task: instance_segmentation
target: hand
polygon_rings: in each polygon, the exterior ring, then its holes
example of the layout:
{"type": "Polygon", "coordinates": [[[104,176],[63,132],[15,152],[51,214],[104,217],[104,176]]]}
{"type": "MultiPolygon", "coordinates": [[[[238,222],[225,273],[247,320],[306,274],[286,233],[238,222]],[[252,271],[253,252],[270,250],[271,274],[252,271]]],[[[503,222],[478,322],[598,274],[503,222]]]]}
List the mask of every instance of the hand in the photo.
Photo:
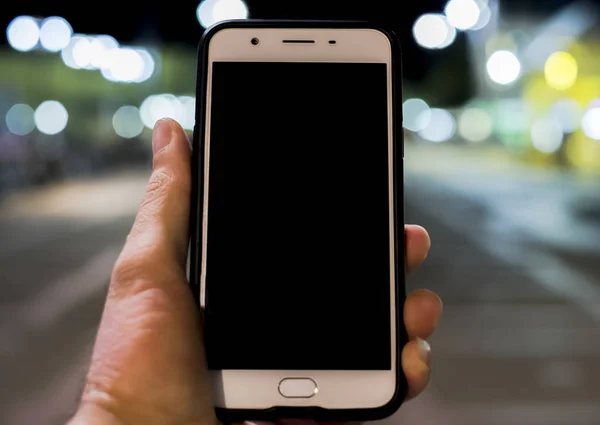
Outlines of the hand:
{"type": "MultiPolygon", "coordinates": [[[[191,180],[189,143],[182,128],[172,120],[160,120],[155,127],[152,144],[154,154],[153,173],[132,229],[113,272],[105,307],[94,350],[90,369],[79,409],[70,425],[213,425],[217,422],[210,398],[198,310],[187,283],[185,270],[188,242],[188,221],[191,180]]],[[[442,308],[440,299],[430,291],[417,291],[409,296],[405,305],[404,318],[411,340],[402,351],[402,365],[409,382],[409,397],[417,396],[426,386],[429,376],[430,348],[424,340],[433,332],[442,308]]],[[[427,255],[431,243],[425,230],[417,226],[405,226],[408,270],[418,267],[427,255]]]]}

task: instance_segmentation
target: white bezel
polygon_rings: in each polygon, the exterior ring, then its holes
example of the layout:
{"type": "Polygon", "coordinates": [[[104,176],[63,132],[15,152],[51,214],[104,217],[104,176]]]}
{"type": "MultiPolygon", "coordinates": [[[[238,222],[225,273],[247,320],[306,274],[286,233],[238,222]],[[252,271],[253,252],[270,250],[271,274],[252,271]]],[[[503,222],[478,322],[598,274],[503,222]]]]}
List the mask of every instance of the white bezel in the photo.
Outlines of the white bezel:
{"type": "MultiPolygon", "coordinates": [[[[329,409],[368,409],[384,406],[393,398],[396,388],[396,339],[395,270],[393,149],[392,60],[392,49],[389,38],[379,31],[371,29],[259,28],[225,28],[212,35],[208,48],[205,145],[203,217],[202,222],[203,230],[200,293],[201,305],[204,306],[206,267],[206,245],[209,176],[212,63],[216,61],[261,62],[350,62],[383,63],[387,64],[389,143],[390,254],[391,271],[390,275],[391,339],[392,369],[387,371],[339,371],[240,370],[209,371],[214,402],[217,407],[232,409],[265,409],[275,406],[317,406],[329,409]],[[309,377],[318,384],[318,391],[312,398],[284,398],[278,391],[279,382],[288,377],[309,377]],[[290,40],[315,40],[310,44],[286,44],[281,41],[290,40]],[[251,38],[257,38],[261,41],[256,47],[250,43],[251,38]],[[335,40],[335,44],[330,44],[329,40],[335,40]]],[[[240,351],[252,349],[252,347],[240,347],[240,351]]]]}

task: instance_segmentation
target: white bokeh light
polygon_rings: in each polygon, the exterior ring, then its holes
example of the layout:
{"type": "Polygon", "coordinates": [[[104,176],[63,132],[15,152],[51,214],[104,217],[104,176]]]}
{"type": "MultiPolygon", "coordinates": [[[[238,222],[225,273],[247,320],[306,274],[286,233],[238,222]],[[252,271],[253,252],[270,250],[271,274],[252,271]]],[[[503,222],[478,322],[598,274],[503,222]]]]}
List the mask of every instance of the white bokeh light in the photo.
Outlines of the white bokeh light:
{"type": "Polygon", "coordinates": [[[183,107],[182,115],[179,120],[179,122],[185,130],[193,130],[195,123],[195,98],[191,96],[179,96],[178,99],[183,107]]]}
{"type": "Polygon", "coordinates": [[[113,37],[109,35],[99,35],[94,37],[94,39],[98,41],[103,48],[107,50],[114,48],[116,48],[120,46],[117,40],[113,37]]]}
{"type": "Polygon", "coordinates": [[[15,104],[7,111],[6,118],[6,124],[9,131],[16,135],[23,136],[29,134],[35,129],[34,114],[34,110],[29,105],[23,104],[15,104]]]}
{"type": "Polygon", "coordinates": [[[241,0],[218,0],[214,5],[212,10],[213,20],[216,22],[220,22],[225,20],[236,19],[246,19],[248,16],[248,9],[245,3],[241,0]]]}
{"type": "Polygon", "coordinates": [[[113,37],[106,35],[92,36],[74,35],[67,47],[61,51],[61,55],[65,64],[76,69],[102,69],[112,59],[110,53],[119,48],[119,43],[113,37]]]}
{"type": "Polygon", "coordinates": [[[191,96],[181,96],[177,97],[172,94],[159,94],[149,96],[143,101],[140,107],[140,118],[145,126],[152,129],[158,120],[165,118],[170,118],[176,120],[185,130],[193,130],[195,122],[195,98],[191,96]]]}
{"type": "Polygon", "coordinates": [[[428,126],[431,120],[431,115],[430,108],[424,100],[420,99],[407,99],[403,105],[403,126],[408,130],[415,132],[421,131],[428,126]]]}
{"type": "Polygon", "coordinates": [[[40,35],[40,31],[37,20],[29,16],[19,16],[11,21],[7,28],[6,35],[9,45],[14,49],[22,52],[26,52],[30,51],[36,47],[39,41],[40,35]]]}
{"type": "Polygon", "coordinates": [[[585,134],[588,137],[595,140],[600,140],[600,107],[593,107],[586,112],[583,117],[582,122],[582,127],[585,134]]]}
{"type": "Polygon", "coordinates": [[[531,140],[534,147],[537,150],[544,153],[553,153],[559,150],[563,142],[563,132],[561,126],[550,116],[545,116],[535,120],[532,125],[531,130],[531,140]]]}
{"type": "Polygon", "coordinates": [[[490,79],[496,83],[503,85],[507,85],[516,81],[519,77],[521,73],[521,64],[515,54],[506,50],[500,50],[502,51],[497,51],[491,55],[487,62],[486,68],[490,79]]]}
{"type": "Polygon", "coordinates": [[[90,51],[90,67],[94,69],[102,69],[106,64],[109,59],[109,52],[120,47],[119,43],[112,37],[107,35],[98,35],[100,36],[90,37],[89,39],[91,43],[89,47],[90,51]]]}
{"type": "Polygon", "coordinates": [[[458,123],[458,130],[460,135],[465,139],[472,142],[480,142],[486,140],[491,136],[493,129],[493,122],[489,113],[482,109],[476,108],[468,108],[460,115],[458,123]]]}
{"type": "Polygon", "coordinates": [[[154,59],[148,50],[139,48],[135,50],[143,61],[143,67],[142,72],[138,78],[134,81],[140,83],[146,81],[150,79],[154,73],[155,69],[155,63],[154,59]]]}
{"type": "Polygon", "coordinates": [[[140,112],[136,106],[121,106],[115,113],[112,121],[115,132],[121,137],[129,139],[134,138],[140,135],[144,129],[144,125],[141,120],[140,112]]]}
{"type": "Polygon", "coordinates": [[[93,54],[93,64],[95,68],[99,68],[103,77],[107,80],[113,82],[138,83],[146,81],[153,75],[155,68],[155,63],[154,59],[147,49],[142,48],[124,47],[119,47],[115,40],[114,43],[107,39],[96,38],[95,43],[96,47],[93,54]]]}
{"type": "Polygon", "coordinates": [[[447,18],[440,14],[425,14],[418,18],[413,27],[413,35],[417,43],[424,48],[433,49],[440,49],[449,46],[456,39],[456,30],[453,26],[449,24],[447,18]]]}
{"type": "Polygon", "coordinates": [[[491,9],[487,3],[480,1],[479,3],[480,13],[479,18],[477,22],[474,26],[469,29],[471,31],[477,31],[482,29],[486,27],[490,22],[492,17],[492,13],[491,9]]]}
{"type": "Polygon", "coordinates": [[[103,63],[103,68],[110,70],[110,74],[114,80],[122,82],[135,82],[143,76],[144,70],[144,61],[140,54],[135,49],[129,48],[116,48],[110,50],[107,54],[105,63],[103,63]]]}
{"type": "Polygon", "coordinates": [[[80,35],[75,35],[70,38],[69,43],[61,51],[61,57],[64,64],[69,67],[75,69],[80,69],[75,60],[74,53],[74,48],[77,44],[78,41],[84,37],[80,35]]]}
{"type": "Polygon", "coordinates": [[[221,21],[235,19],[247,19],[249,14],[247,5],[241,0],[203,0],[198,6],[196,12],[197,18],[200,24],[205,28],[221,21]]]}
{"type": "Polygon", "coordinates": [[[153,101],[150,108],[150,115],[154,123],[161,119],[168,118],[172,119],[177,120],[180,111],[178,109],[177,99],[174,95],[170,94],[163,94],[156,97],[153,101]]]}
{"type": "Polygon", "coordinates": [[[68,114],[66,109],[60,102],[53,100],[49,100],[41,103],[35,111],[34,116],[35,125],[40,132],[50,135],[58,134],[66,128],[68,121],[68,114]]]}
{"type": "Polygon", "coordinates": [[[153,128],[155,123],[152,118],[151,111],[152,104],[157,95],[150,95],[143,101],[139,108],[140,112],[140,117],[143,124],[147,127],[151,129],[153,128]]]}
{"type": "Polygon", "coordinates": [[[481,12],[478,4],[473,0],[450,0],[445,7],[445,14],[450,24],[460,30],[467,30],[477,26],[481,12]]]}
{"type": "Polygon", "coordinates": [[[93,68],[92,64],[94,56],[95,50],[92,38],[86,37],[78,37],[74,45],[72,50],[72,54],[74,62],[78,68],[93,68]]]}
{"type": "Polygon", "coordinates": [[[214,5],[217,0],[205,0],[200,2],[196,10],[196,14],[198,21],[202,27],[206,28],[210,27],[213,23],[213,15],[212,13],[214,5]]]}
{"type": "Polygon", "coordinates": [[[39,36],[40,38],[40,43],[44,49],[53,52],[57,52],[66,47],[69,43],[73,32],[71,26],[64,18],[58,17],[48,17],[41,23],[39,36]]]}
{"type": "Polygon", "coordinates": [[[420,137],[430,142],[439,143],[450,140],[456,134],[456,122],[451,113],[443,109],[431,109],[430,112],[431,117],[430,120],[429,125],[419,132],[420,137]]]}
{"type": "Polygon", "coordinates": [[[152,95],[143,102],[140,108],[140,112],[141,118],[145,126],[152,129],[158,120],[165,118],[169,118],[177,120],[179,111],[177,106],[181,106],[179,100],[171,94],[152,95]]]}
{"type": "Polygon", "coordinates": [[[437,46],[437,49],[443,49],[450,46],[456,39],[457,35],[457,31],[455,27],[446,22],[448,30],[448,32],[446,38],[441,44],[437,46]]]}
{"type": "Polygon", "coordinates": [[[563,99],[556,102],[552,107],[550,113],[553,118],[561,127],[563,132],[566,134],[574,132],[580,128],[582,116],[582,109],[575,99],[563,99]]]}

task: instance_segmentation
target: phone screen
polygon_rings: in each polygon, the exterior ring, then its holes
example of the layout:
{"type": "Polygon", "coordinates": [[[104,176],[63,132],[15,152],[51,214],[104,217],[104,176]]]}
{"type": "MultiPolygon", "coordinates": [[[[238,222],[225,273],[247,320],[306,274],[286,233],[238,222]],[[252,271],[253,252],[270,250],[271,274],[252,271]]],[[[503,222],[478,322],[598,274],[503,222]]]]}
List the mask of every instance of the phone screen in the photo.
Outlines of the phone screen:
{"type": "Polygon", "coordinates": [[[386,63],[324,63],[214,62],[212,70],[212,99],[209,148],[209,183],[206,243],[205,326],[209,369],[330,370],[391,370],[389,159],[388,150],[388,111],[386,63]]]}

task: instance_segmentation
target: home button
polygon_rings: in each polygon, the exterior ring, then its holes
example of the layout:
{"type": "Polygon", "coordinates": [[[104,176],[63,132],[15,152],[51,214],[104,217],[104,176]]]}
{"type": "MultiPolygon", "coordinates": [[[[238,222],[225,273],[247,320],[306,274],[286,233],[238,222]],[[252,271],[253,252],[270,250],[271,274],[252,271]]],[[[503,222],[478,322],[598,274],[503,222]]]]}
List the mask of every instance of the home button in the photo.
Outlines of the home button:
{"type": "Polygon", "coordinates": [[[316,382],[309,378],[286,378],[279,383],[278,390],[281,395],[286,398],[311,398],[318,392],[318,388],[316,382]]]}

